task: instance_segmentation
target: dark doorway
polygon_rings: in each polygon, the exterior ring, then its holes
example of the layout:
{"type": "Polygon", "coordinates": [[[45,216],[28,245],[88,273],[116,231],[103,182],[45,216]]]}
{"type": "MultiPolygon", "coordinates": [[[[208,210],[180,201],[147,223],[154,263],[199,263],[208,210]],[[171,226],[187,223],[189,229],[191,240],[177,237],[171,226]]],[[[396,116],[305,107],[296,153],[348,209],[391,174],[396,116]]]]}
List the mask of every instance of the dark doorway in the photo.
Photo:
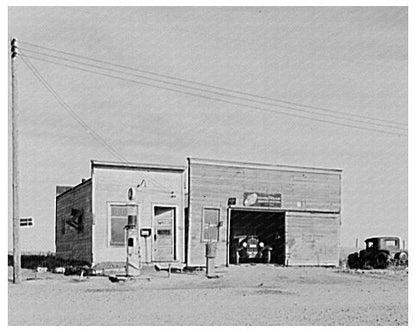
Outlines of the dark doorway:
{"type": "Polygon", "coordinates": [[[233,210],[232,208],[230,219],[229,259],[230,264],[249,262],[264,263],[285,264],[285,212],[241,210],[233,210]],[[250,250],[254,251],[248,254],[250,250]]]}

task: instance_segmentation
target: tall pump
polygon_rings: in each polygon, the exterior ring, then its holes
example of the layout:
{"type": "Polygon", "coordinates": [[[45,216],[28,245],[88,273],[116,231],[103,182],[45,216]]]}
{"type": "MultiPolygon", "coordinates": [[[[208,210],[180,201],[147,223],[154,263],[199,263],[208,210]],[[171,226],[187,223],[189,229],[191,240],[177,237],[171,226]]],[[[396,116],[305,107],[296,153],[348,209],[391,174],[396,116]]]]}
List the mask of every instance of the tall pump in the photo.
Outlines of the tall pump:
{"type": "Polygon", "coordinates": [[[126,244],[126,276],[135,276],[140,275],[141,265],[142,267],[141,259],[138,233],[137,220],[137,205],[127,205],[128,217],[128,223],[124,228],[125,232],[126,244]]]}

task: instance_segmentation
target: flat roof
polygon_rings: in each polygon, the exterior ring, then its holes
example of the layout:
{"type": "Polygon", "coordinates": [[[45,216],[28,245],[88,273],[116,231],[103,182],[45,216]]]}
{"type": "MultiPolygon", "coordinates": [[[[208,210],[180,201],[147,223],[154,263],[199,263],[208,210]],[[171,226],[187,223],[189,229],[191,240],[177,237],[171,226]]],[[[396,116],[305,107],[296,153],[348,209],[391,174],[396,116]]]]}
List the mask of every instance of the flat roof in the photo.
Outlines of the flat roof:
{"type": "Polygon", "coordinates": [[[60,197],[79,188],[84,185],[91,183],[92,179],[90,178],[89,178],[73,186],[67,190],[57,195],[56,194],[56,198],[60,197]]]}
{"type": "Polygon", "coordinates": [[[114,168],[138,169],[144,169],[158,171],[165,171],[184,172],[187,168],[184,166],[175,165],[159,164],[136,163],[124,162],[113,162],[103,161],[91,160],[91,167],[114,168]]]}
{"type": "Polygon", "coordinates": [[[377,236],[373,236],[365,238],[364,242],[370,240],[383,238],[384,239],[397,239],[401,241],[401,237],[400,236],[392,235],[375,235],[377,236]]]}
{"type": "Polygon", "coordinates": [[[286,165],[277,164],[257,163],[252,162],[230,161],[221,160],[198,158],[194,158],[188,157],[188,160],[192,163],[204,164],[209,165],[217,165],[233,167],[265,169],[283,170],[300,171],[319,173],[342,173],[342,169],[323,168],[317,167],[300,166],[286,165]]]}

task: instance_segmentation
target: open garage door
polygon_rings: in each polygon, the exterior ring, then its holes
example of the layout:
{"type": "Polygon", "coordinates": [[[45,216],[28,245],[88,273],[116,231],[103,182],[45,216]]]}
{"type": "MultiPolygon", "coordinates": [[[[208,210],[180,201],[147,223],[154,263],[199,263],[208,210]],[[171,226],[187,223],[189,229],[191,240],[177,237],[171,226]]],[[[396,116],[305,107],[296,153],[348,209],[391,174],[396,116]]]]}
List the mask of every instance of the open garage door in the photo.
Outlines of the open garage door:
{"type": "Polygon", "coordinates": [[[286,243],[285,234],[285,212],[230,209],[229,256],[229,263],[234,264],[247,262],[285,264],[286,243]]]}

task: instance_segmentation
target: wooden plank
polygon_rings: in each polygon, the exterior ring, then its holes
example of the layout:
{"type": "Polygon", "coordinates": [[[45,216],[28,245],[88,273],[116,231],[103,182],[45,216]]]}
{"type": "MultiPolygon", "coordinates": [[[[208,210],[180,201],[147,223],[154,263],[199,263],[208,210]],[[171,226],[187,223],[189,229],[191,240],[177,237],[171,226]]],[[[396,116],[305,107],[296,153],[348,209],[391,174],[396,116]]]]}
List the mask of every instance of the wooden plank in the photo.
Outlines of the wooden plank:
{"type": "Polygon", "coordinates": [[[286,216],[287,231],[287,250],[289,265],[338,265],[340,215],[306,213],[293,213],[289,212],[286,216]]]}

